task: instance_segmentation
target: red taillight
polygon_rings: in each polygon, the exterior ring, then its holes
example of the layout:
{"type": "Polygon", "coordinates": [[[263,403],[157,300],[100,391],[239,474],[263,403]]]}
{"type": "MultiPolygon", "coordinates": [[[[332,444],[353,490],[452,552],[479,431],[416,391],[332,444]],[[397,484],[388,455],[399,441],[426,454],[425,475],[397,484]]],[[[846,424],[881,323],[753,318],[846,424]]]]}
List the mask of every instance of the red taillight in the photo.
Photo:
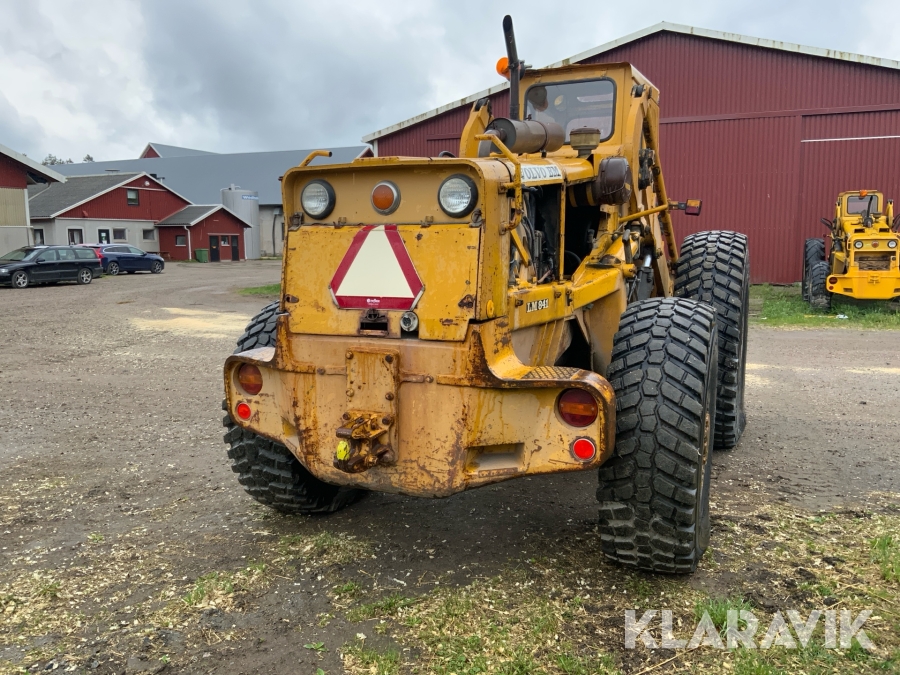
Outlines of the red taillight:
{"type": "Polygon", "coordinates": [[[571,446],[571,452],[576,459],[586,462],[593,460],[596,454],[596,447],[593,441],[587,438],[577,438],[571,446]]]}
{"type": "Polygon", "coordinates": [[[830,277],[827,282],[829,285],[833,285],[837,283],[837,278],[835,277],[830,277]]]}
{"type": "Polygon", "coordinates": [[[245,363],[239,369],[237,378],[240,386],[247,394],[256,395],[261,391],[263,385],[261,371],[254,365],[245,363]]]}
{"type": "Polygon", "coordinates": [[[250,407],[247,403],[241,402],[236,407],[236,412],[239,417],[244,420],[248,420],[252,415],[252,411],[250,407]]]}
{"type": "Polygon", "coordinates": [[[591,425],[598,417],[598,406],[594,397],[588,392],[581,389],[568,389],[561,394],[557,403],[558,411],[563,420],[570,425],[577,427],[585,427],[591,425]]]}

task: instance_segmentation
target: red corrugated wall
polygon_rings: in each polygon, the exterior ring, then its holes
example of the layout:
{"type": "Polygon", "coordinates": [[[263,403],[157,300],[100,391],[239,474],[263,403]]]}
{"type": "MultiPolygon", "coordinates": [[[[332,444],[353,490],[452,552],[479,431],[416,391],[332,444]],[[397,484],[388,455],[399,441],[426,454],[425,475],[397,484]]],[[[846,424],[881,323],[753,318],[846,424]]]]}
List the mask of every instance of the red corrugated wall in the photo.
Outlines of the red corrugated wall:
{"type": "Polygon", "coordinates": [[[4,156],[0,156],[0,187],[4,188],[23,189],[27,189],[27,175],[22,165],[4,156]]]}
{"type": "Polygon", "coordinates": [[[187,206],[190,203],[154,181],[142,177],[99,196],[60,215],[61,218],[91,218],[160,221],[187,206]],[[126,189],[136,187],[139,191],[139,205],[128,205],[126,189]]]}
{"type": "MultiPolygon", "coordinates": [[[[587,63],[628,61],[659,87],[662,122],[660,156],[669,193],[672,198],[698,197],[704,200],[703,214],[698,218],[673,215],[678,236],[705,229],[732,229],[749,234],[752,254],[752,281],[790,282],[799,280],[803,239],[824,233],[818,218],[830,214],[838,191],[863,188],[880,189],[900,201],[900,171],[897,167],[900,138],[876,139],[872,136],[900,136],[900,71],[677,33],[661,32],[588,59],[587,63]],[[824,139],[866,138],[862,140],[819,140],[824,139]]],[[[468,107],[452,110],[378,140],[378,155],[434,156],[443,148],[456,152],[460,133],[468,115],[468,107]]],[[[494,114],[503,115],[508,109],[508,92],[493,95],[494,114]]]]}

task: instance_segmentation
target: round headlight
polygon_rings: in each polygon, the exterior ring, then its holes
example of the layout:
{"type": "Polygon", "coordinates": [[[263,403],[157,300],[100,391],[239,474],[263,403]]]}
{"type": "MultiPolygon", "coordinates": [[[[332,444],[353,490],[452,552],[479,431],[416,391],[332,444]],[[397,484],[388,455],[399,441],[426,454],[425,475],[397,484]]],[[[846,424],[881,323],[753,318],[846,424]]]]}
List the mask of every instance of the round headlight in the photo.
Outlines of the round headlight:
{"type": "Polygon", "coordinates": [[[892,249],[896,249],[897,247],[897,240],[889,240],[887,244],[888,248],[892,249]]]}
{"type": "Polygon", "coordinates": [[[863,243],[861,240],[857,240],[854,244],[854,246],[856,249],[860,249],[863,247],[863,243]]]}
{"type": "Polygon", "coordinates": [[[478,191],[474,181],[466,176],[457,174],[449,177],[444,180],[439,189],[438,199],[441,208],[449,217],[460,218],[466,216],[474,209],[478,199],[478,191]]]}
{"type": "Polygon", "coordinates": [[[317,179],[309,182],[303,189],[301,193],[301,202],[303,210],[310,218],[317,219],[321,219],[327,217],[332,211],[335,205],[335,194],[333,189],[329,183],[323,180],[317,179]]]}
{"type": "Polygon", "coordinates": [[[392,181],[382,181],[376,185],[372,192],[371,199],[374,209],[379,213],[383,215],[388,215],[392,213],[399,207],[400,201],[400,194],[399,189],[392,181]]]}

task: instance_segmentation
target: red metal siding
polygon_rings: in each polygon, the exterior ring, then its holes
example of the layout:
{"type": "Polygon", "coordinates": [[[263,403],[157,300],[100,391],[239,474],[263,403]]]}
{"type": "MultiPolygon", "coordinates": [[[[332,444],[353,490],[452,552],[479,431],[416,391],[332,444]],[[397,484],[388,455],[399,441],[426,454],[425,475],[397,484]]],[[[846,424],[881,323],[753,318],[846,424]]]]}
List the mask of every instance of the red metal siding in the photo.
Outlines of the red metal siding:
{"type": "MultiPolygon", "coordinates": [[[[696,219],[673,215],[678,236],[703,229],[727,228],[747,233],[751,240],[753,282],[790,282],[799,280],[803,238],[822,235],[819,217],[829,214],[837,192],[862,187],[877,188],[900,201],[900,173],[896,168],[900,139],[816,142],[810,140],[900,135],[900,71],[677,33],[661,32],[588,59],[586,63],[629,61],[661,90],[661,159],[671,198],[699,197],[704,200],[703,215],[696,219]]],[[[436,155],[442,148],[455,152],[470,106],[464,106],[379,139],[378,155],[436,155]]],[[[491,96],[496,116],[508,111],[508,91],[491,96]]]]}
{"type": "Polygon", "coordinates": [[[146,150],[141,157],[141,159],[146,158],[158,158],[160,155],[156,152],[154,148],[149,145],[146,150]]]}
{"type": "MultiPolygon", "coordinates": [[[[244,260],[244,231],[246,227],[241,221],[224,210],[220,210],[190,228],[191,250],[192,255],[197,248],[210,248],[209,235],[239,235],[239,259],[244,260]]],[[[167,253],[175,260],[185,260],[188,256],[187,246],[179,247],[175,245],[175,236],[187,233],[181,226],[158,227],[159,235],[160,251],[167,253]]],[[[229,248],[227,260],[231,260],[229,248]]],[[[223,259],[225,254],[223,249],[223,259]]]]}
{"type": "Polygon", "coordinates": [[[143,185],[147,179],[142,178],[103,194],[60,215],[61,218],[80,218],[142,220],[158,222],[187,206],[190,203],[151,180],[149,186],[143,185]],[[129,187],[137,188],[139,192],[139,205],[129,205],[127,201],[127,191],[129,187]]]}
{"type": "Polygon", "coordinates": [[[688,217],[680,213],[673,214],[673,222],[678,240],[696,231],[715,229],[734,230],[748,234],[752,254],[751,281],[791,281],[786,272],[797,251],[785,245],[784,237],[792,226],[799,179],[799,155],[795,139],[799,129],[794,117],[687,123],[664,126],[660,144],[667,150],[661,158],[668,193],[672,199],[700,198],[704,202],[700,217],[688,217]]]}
{"type": "Polygon", "coordinates": [[[27,175],[21,164],[10,159],[4,156],[0,156],[0,188],[27,189],[27,175]]]}

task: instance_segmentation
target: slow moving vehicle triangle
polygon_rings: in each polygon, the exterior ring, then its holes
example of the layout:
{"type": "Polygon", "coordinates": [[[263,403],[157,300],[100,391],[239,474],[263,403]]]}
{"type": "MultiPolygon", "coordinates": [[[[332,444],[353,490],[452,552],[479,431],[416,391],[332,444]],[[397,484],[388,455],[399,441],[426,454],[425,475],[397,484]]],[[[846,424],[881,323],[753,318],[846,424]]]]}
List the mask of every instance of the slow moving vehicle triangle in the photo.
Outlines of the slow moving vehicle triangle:
{"type": "Polygon", "coordinates": [[[354,237],[329,285],[331,292],[338,307],[345,309],[380,309],[409,310],[413,308],[424,290],[424,286],[395,225],[369,225],[362,228],[354,237]]]}

